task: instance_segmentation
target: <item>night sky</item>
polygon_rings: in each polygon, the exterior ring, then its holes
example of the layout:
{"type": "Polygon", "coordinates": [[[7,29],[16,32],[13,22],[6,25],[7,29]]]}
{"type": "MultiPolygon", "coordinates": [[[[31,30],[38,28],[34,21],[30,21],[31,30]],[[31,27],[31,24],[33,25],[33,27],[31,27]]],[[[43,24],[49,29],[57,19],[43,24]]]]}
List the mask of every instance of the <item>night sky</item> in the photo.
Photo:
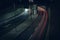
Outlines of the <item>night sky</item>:
{"type": "MultiPolygon", "coordinates": [[[[2,9],[7,8],[11,6],[15,3],[16,5],[20,4],[19,5],[23,4],[21,5],[29,5],[29,4],[28,0],[0,0],[0,9],[2,9]]],[[[44,5],[48,5],[52,2],[49,0],[34,0],[34,4],[37,4],[42,5],[40,4],[44,5]]]]}

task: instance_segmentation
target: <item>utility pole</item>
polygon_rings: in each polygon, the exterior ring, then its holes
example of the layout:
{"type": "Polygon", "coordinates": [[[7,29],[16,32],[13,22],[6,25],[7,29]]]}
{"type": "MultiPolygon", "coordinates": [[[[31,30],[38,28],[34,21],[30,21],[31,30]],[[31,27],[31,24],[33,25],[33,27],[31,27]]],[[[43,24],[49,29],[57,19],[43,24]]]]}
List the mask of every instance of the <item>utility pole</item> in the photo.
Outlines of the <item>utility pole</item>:
{"type": "Polygon", "coordinates": [[[33,5],[33,0],[29,0],[29,8],[31,12],[30,15],[32,20],[33,13],[33,9],[32,11],[33,5]]]}
{"type": "Polygon", "coordinates": [[[37,9],[37,5],[33,3],[35,2],[33,0],[29,0],[29,6],[33,12],[33,14],[36,14],[37,10],[35,9],[37,9]]]}

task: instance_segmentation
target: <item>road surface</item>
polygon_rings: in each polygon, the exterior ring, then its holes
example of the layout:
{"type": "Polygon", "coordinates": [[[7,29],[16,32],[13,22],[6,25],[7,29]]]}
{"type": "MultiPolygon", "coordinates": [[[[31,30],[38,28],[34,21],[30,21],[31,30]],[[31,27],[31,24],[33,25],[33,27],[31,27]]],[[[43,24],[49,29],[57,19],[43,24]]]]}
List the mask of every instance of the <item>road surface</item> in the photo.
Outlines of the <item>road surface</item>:
{"type": "MultiPolygon", "coordinates": [[[[36,29],[38,26],[42,18],[43,17],[39,15],[38,17],[38,14],[29,15],[29,13],[24,11],[23,12],[17,15],[5,20],[0,23],[0,40],[29,40],[32,35],[36,30],[36,29]]],[[[37,34],[39,34],[38,32],[37,34]]],[[[44,15],[44,17],[45,17],[45,16],[44,15]]],[[[41,28],[40,27],[40,29],[41,29],[41,28]]],[[[40,32],[40,31],[39,30],[39,32],[40,32]]],[[[38,37],[38,36],[37,35],[37,37],[38,37]]]]}

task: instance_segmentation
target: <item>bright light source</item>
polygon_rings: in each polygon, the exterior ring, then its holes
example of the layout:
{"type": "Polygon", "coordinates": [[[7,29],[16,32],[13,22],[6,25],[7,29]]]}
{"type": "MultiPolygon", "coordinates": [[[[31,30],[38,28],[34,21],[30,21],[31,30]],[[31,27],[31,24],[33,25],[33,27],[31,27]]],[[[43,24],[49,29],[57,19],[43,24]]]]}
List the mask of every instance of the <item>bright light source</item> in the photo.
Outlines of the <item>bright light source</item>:
{"type": "Polygon", "coordinates": [[[30,9],[25,9],[25,11],[28,11],[30,9]]]}

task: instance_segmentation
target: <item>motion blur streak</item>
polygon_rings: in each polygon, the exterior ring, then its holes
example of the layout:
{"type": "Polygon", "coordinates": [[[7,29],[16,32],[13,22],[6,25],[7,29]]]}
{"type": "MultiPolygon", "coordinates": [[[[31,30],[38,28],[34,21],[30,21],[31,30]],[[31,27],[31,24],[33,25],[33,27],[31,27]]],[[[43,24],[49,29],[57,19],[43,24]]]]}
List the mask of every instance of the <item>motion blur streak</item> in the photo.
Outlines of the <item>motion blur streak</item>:
{"type": "Polygon", "coordinates": [[[43,34],[43,33],[46,26],[47,21],[48,17],[47,11],[43,8],[42,7],[38,7],[38,11],[39,11],[41,15],[43,14],[42,18],[38,26],[35,31],[32,35],[30,40],[43,40],[41,39],[43,34]]]}
{"type": "Polygon", "coordinates": [[[48,17],[47,11],[45,11],[45,15],[46,17],[44,21],[44,23],[40,32],[40,36],[39,34],[40,40],[42,40],[41,37],[43,34],[44,29],[46,26],[47,21],[48,17]]]}

